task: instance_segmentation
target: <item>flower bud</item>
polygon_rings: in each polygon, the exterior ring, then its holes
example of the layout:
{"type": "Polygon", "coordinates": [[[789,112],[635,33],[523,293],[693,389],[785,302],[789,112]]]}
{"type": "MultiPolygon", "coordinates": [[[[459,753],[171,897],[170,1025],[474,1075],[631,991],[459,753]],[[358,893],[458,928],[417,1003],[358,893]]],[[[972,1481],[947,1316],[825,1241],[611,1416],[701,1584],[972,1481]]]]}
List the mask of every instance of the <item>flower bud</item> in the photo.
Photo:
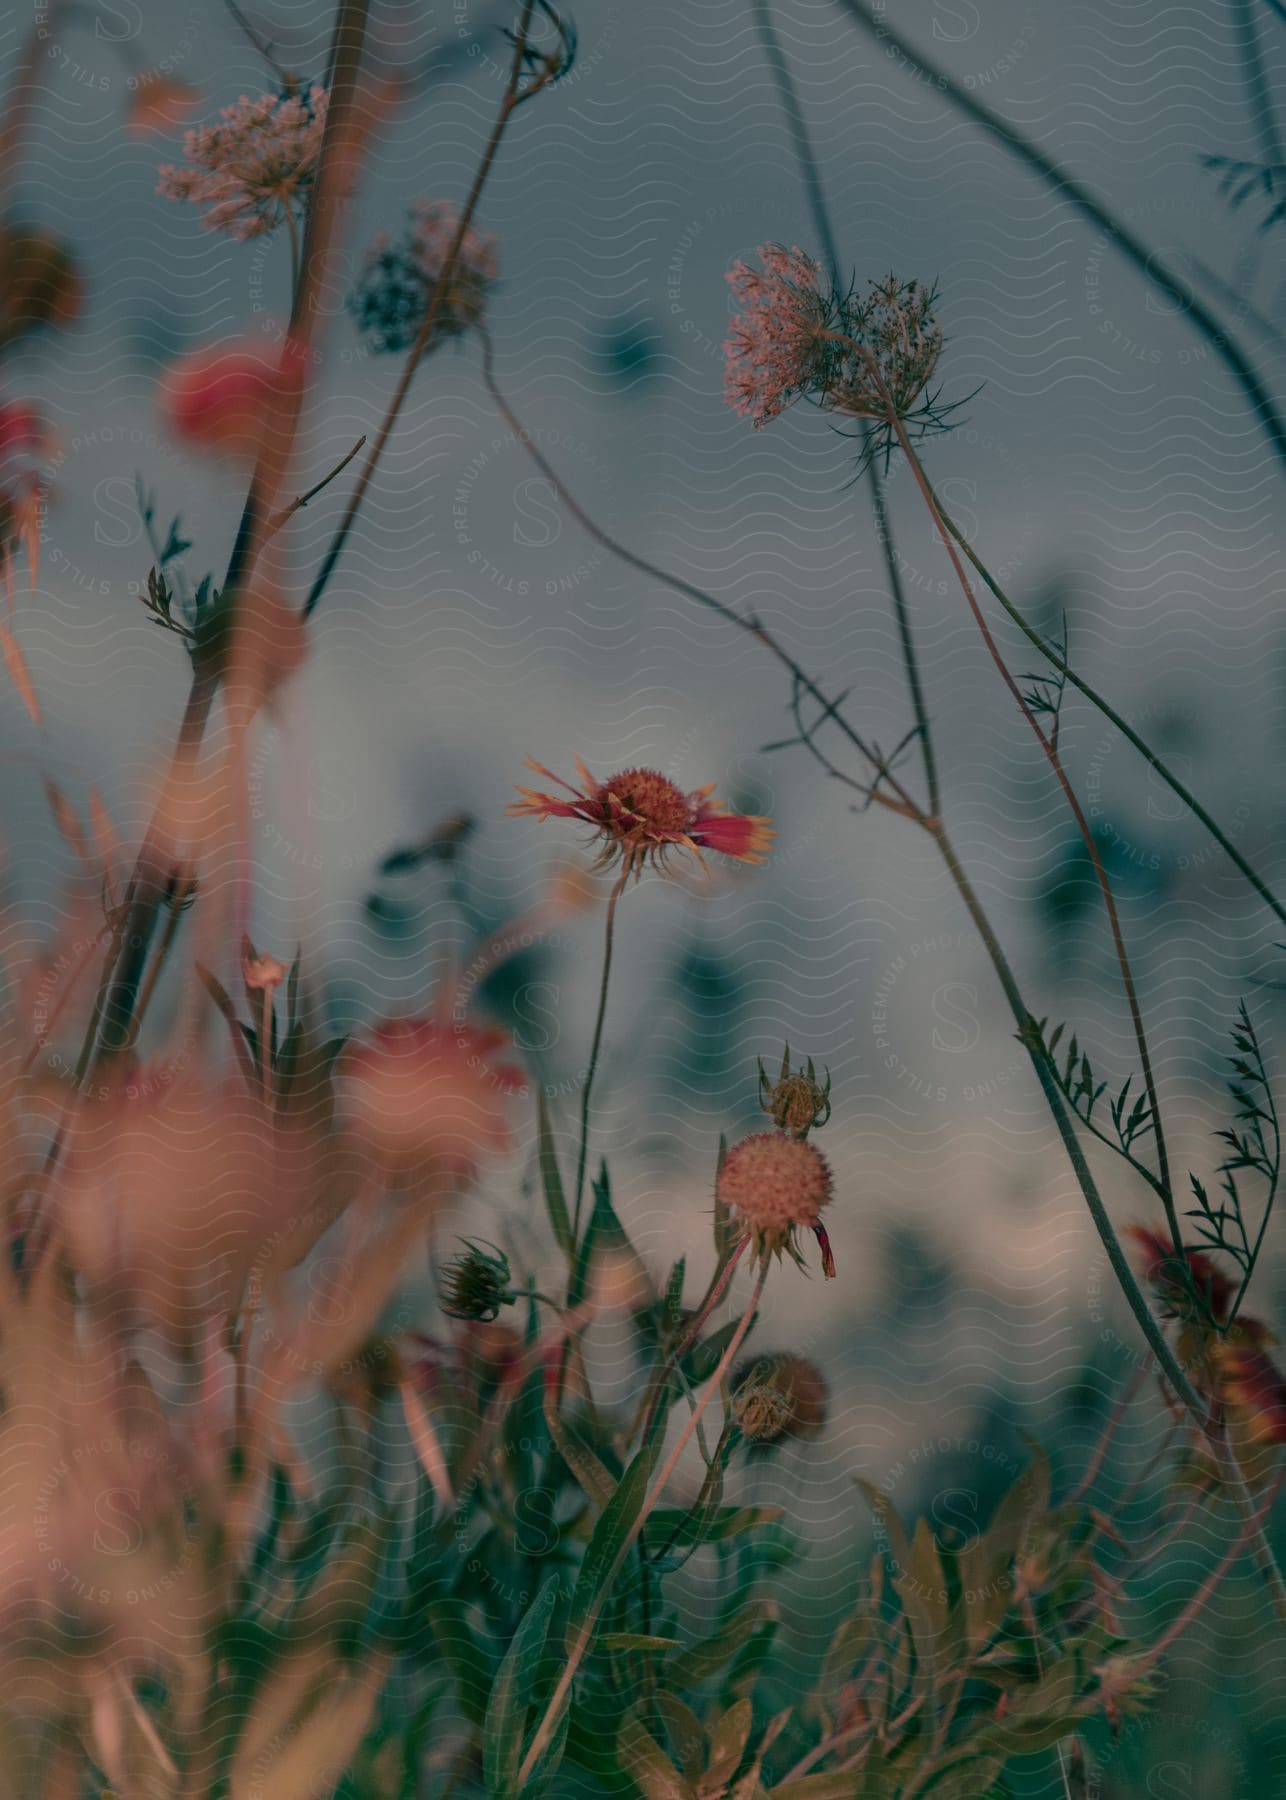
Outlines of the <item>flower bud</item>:
{"type": "Polygon", "coordinates": [[[831,1112],[830,1096],[831,1080],[827,1070],[824,1082],[818,1082],[812,1058],[792,1072],[788,1044],[784,1051],[780,1074],[775,1083],[770,1081],[761,1060],[758,1065],[760,1104],[779,1129],[801,1139],[807,1136],[810,1129],[824,1125],[829,1119],[831,1112]]]}
{"type": "Polygon", "coordinates": [[[827,1385],[819,1369],[809,1360],[793,1353],[777,1353],[763,1356],[733,1376],[733,1416],[746,1437],[768,1442],[783,1437],[807,1437],[816,1434],[824,1425],[827,1412],[827,1385]],[[743,1422],[742,1410],[747,1413],[750,1423],[743,1422]]]}
{"type": "Polygon", "coordinates": [[[448,1265],[443,1273],[439,1296],[443,1311],[452,1318],[489,1323],[497,1318],[501,1308],[513,1303],[517,1296],[510,1285],[511,1276],[507,1258],[497,1249],[493,1255],[478,1245],[466,1242],[464,1252],[448,1265]]]}

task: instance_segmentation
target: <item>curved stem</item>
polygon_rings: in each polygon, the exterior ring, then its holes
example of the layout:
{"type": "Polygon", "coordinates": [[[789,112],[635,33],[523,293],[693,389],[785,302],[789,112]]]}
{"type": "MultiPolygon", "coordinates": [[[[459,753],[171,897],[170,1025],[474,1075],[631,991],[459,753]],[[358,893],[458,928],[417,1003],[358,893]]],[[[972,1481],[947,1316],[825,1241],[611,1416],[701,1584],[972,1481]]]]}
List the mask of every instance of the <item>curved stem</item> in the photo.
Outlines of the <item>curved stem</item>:
{"type": "Polygon", "coordinates": [[[1286,466],[1286,427],[1263,380],[1249,358],[1192,288],[1161,262],[1142,240],[1098,202],[1086,187],[1020,131],[952,81],[948,73],[922,55],[888,24],[886,15],[877,16],[866,0],[838,0],[839,5],[861,29],[880,44],[894,48],[908,71],[929,82],[945,98],[1037,174],[1063,200],[1110,239],[1143,276],[1165,292],[1229,370],[1260,423],[1279,462],[1286,466]]]}
{"type": "Polygon", "coordinates": [[[394,392],[339,525],[312,584],[302,613],[306,619],[315,610],[333,573],[407,397],[417,369],[429,345],[458,262],[459,256],[505,131],[519,101],[519,90],[526,49],[526,38],[536,0],[524,0],[519,23],[513,34],[514,51],[504,95],[450,244],[394,392]]]}
{"type": "MultiPolygon", "coordinates": [[[[751,10],[769,69],[777,89],[813,223],[835,288],[842,292],[846,287],[818,161],[788,61],[782,49],[774,25],[769,0],[752,0],[751,10]]],[[[869,453],[869,431],[863,431],[864,468],[879,541],[882,550],[920,744],[930,814],[936,817],[940,810],[938,774],[917,657],[911,632],[904,588],[895,553],[882,480],[875,456],[869,453]]]]}
{"type": "Polygon", "coordinates": [[[1281,922],[1286,925],[1286,908],[1228,837],[1219,824],[1157,754],[1101,694],[1079,676],[1056,646],[1034,628],[998,583],[938,500],[938,516],[1005,613],[1047,661],[1107,718],[1167,786],[1184,803],[1237,868],[1250,886],[1281,922]]]}
{"type": "Polygon", "coordinates": [[[1121,927],[1114,892],[1087,819],[1064,768],[1052,734],[1043,732],[998,648],[940,512],[935,495],[871,353],[859,346],[886,405],[889,424],[894,432],[939,535],[991,659],[1050,764],[1089,855],[1104,903],[1140,1059],[1142,1077],[1150,1108],[1157,1155],[1159,1192],[1177,1256],[1183,1255],[1182,1232],[1174,1202],[1163,1122],[1142,1011],[1121,927]]]}
{"type": "Polygon", "coordinates": [[[645,1398],[642,1413],[642,1442],[648,1440],[670,1376],[696,1341],[701,1331],[726,1291],[738,1262],[749,1244],[750,1238],[742,1236],[722,1264],[717,1266],[706,1293],[679,1339],[654,1375],[645,1398]]]}
{"type": "Polygon", "coordinates": [[[484,383],[502,417],[514,432],[531,461],[549,481],[561,503],[589,536],[617,560],[698,604],[759,641],[819,705],[874,772],[874,781],[864,791],[866,798],[902,816],[921,819],[923,811],[897,779],[873,744],[869,745],[837,711],[839,703],[831,700],[774,636],[752,616],[746,616],[697,585],[638,555],[601,527],[577,501],[517,415],[495,378],[493,349],[488,332],[478,328],[482,345],[484,383]],[[887,784],[893,793],[883,793],[881,783],[887,784]]]}
{"type": "MultiPolygon", "coordinates": [[[[1005,953],[942,825],[933,832],[953,881],[987,951],[1019,1029],[1017,1034],[1027,1051],[1104,1250],[1126,1300],[1164,1376],[1191,1419],[1210,1444],[1244,1524],[1251,1519],[1254,1508],[1223,1424],[1217,1421],[1185,1373],[1147,1303],[1117,1237],[1062,1096],[1044,1056],[1036,1049],[1035,1021],[1027,1008],[1005,953]]],[[[1261,1523],[1248,1528],[1247,1541],[1280,1622],[1286,1625],[1286,1588],[1261,1523]]]]}
{"type": "Polygon", "coordinates": [[[589,1060],[581,1097],[579,1142],[574,1195],[573,1222],[573,1243],[578,1240],[584,1182],[587,1162],[591,1095],[601,1048],[613,953],[616,909],[632,872],[632,865],[627,860],[607,902],[602,974],[600,982],[597,1012],[589,1060]]]}
{"type": "Polygon", "coordinates": [[[754,1289],[737,1328],[617,1550],[597,1596],[568,1647],[566,1661],[517,1775],[516,1788],[519,1793],[550,1743],[569,1698],[573,1680],[590,1645],[601,1609],[647,1520],[658,1503],[680,1459],[752,1325],[768,1274],[769,1260],[766,1256],[761,1262],[754,1289]]]}

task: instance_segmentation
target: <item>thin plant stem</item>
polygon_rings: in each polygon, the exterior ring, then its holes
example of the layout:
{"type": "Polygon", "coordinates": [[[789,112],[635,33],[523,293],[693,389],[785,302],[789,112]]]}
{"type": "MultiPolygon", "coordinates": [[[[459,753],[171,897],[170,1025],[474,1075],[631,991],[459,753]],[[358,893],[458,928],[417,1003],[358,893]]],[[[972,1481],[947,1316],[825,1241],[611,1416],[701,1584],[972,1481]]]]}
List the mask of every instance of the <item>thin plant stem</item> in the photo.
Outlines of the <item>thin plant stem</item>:
{"type": "Polygon", "coordinates": [[[134,1029],[136,1037],[146,1014],[178,931],[186,901],[194,890],[194,882],[177,881],[169,898],[166,922],[159,946],[142,984],[134,1014],[134,1029]]]}
{"type": "Polygon", "coordinates": [[[288,237],[291,274],[291,289],[292,297],[298,285],[301,271],[300,262],[300,249],[298,228],[292,203],[288,201],[283,210],[288,237]]]}
{"type": "Polygon", "coordinates": [[[1043,732],[999,650],[959,556],[956,546],[942,519],[935,496],[872,354],[862,351],[887,409],[888,418],[942,542],[990,657],[1024,719],[1041,746],[1057,780],[1087,850],[1104,903],[1138,1051],[1142,1077],[1149,1103],[1158,1167],[1159,1192],[1166,1215],[1176,1255],[1183,1255],[1182,1233],[1173,1196],[1162,1115],[1141,1008],[1112,887],[1088,821],[1065,770],[1052,734],[1043,732]]]}
{"type": "MultiPolygon", "coordinates": [[[[76,1086],[112,1059],[128,1040],[135,1001],[157,916],[169,886],[168,858],[161,840],[162,801],[156,808],[144,835],[108,954],[77,1067],[76,1086]]],[[[364,43],[369,0],[340,0],[333,36],[335,70],[322,153],[305,225],[303,274],[294,295],[290,328],[305,344],[317,317],[316,284],[309,271],[322,265],[315,251],[325,246],[330,224],[324,217],[332,199],[329,173],[333,150],[347,130],[364,43]]],[[[269,459],[265,451],[252,477],[219,604],[229,610],[229,631],[239,583],[245,579],[253,558],[261,494],[273,488],[289,442],[283,441],[269,459]]],[[[218,668],[205,660],[195,668],[169,768],[171,778],[194,761],[199,751],[222,676],[218,668]]],[[[292,441],[299,410],[292,408],[286,440],[292,441]]],[[[54,1161],[63,1136],[60,1132],[51,1148],[54,1161]]]]}
{"type": "Polygon", "coordinates": [[[838,702],[832,701],[772,633],[753,616],[744,615],[699,586],[635,553],[600,526],[577,501],[517,415],[495,377],[493,348],[488,332],[479,327],[483,353],[483,378],[489,394],[532,462],[549,481],[561,503],[594,541],[625,565],[680,594],[758,640],[824,710],[874,772],[875,780],[862,791],[867,799],[905,817],[920,818],[921,810],[905,787],[896,778],[874,745],[868,744],[838,712],[838,702]],[[884,794],[881,784],[886,784],[893,792],[884,794]]]}
{"type": "Polygon", "coordinates": [[[591,1095],[601,1049],[613,954],[616,912],[619,901],[634,870],[634,865],[627,859],[608,899],[606,914],[603,961],[596,1018],[589,1059],[581,1095],[579,1138],[573,1210],[573,1240],[578,1242],[585,1174],[587,1165],[591,1095]]]}
{"type": "Polygon", "coordinates": [[[304,608],[305,618],[313,614],[333,573],[410,390],[414,375],[427,349],[453,277],[465,236],[469,229],[507,127],[520,101],[520,87],[526,49],[526,40],[536,0],[524,0],[519,23],[513,35],[514,49],[504,95],[449,247],[390,402],[336,532],[313,581],[304,608]]]}
{"type": "MultiPolygon", "coordinates": [[[[1127,1303],[1167,1382],[1214,1450],[1226,1479],[1234,1489],[1243,1518],[1250,1514],[1245,1485],[1226,1438],[1182,1368],[1148,1306],[1116,1234],[1052,1071],[1036,1046],[1037,1020],[1027,1007],[999,941],[938,817],[928,817],[902,788],[896,801],[872,788],[868,796],[924,826],[934,838],[1001,983],[1050,1112],[1108,1260],[1127,1303]]],[[[843,735],[879,767],[880,761],[831,703],[780,644],[758,625],[695,585],[634,554],[598,526],[568,492],[548,460],[532,441],[495,381],[490,340],[483,333],[484,379],[499,409],[568,510],[598,543],[621,561],[717,613],[758,638],[834,718],[843,735]]],[[[1261,1527],[1248,1540],[1279,1619],[1286,1624],[1286,1589],[1261,1527]]]]}
{"type": "Polygon", "coordinates": [[[243,35],[284,86],[289,86],[293,79],[273,53],[271,41],[263,36],[252,24],[235,0],[224,0],[227,11],[243,35]]]}
{"type": "Polygon", "coordinates": [[[1220,1586],[1237,1558],[1271,1510],[1282,1489],[1282,1478],[1279,1478],[1260,1505],[1242,1525],[1225,1555],[1201,1584],[1177,1617],[1140,1660],[1138,1665],[1143,1671],[1152,1668],[1171,1646],[1191,1625],[1220,1586]]]}
{"type": "Polygon", "coordinates": [[[1279,921],[1286,925],[1286,909],[1212,816],[1148,744],[1095,688],[1078,674],[1055,645],[1031,625],[984,564],[957,525],[945,511],[935,492],[935,500],[942,522],[1000,606],[1042,656],[1114,726],[1200,822],[1279,921]]]}
{"type": "MultiPolygon", "coordinates": [[[[1037,1023],[1024,1001],[998,939],[939,820],[928,818],[907,795],[905,804],[892,804],[892,809],[914,819],[932,834],[997,972],[1072,1166],[1115,1274],[1147,1340],[1172,1386],[1205,1430],[1206,1412],[1165,1340],[1144,1299],[1113,1228],[1061,1096],[1044,1058],[1035,1051],[1031,1036],[1037,1023]]],[[[500,411],[516,431],[566,507],[599,544],[626,563],[749,630],[828,707],[831,703],[809,682],[791,656],[756,625],[694,585],[633,554],[594,523],[568,493],[552,466],[534,444],[496,385],[490,366],[489,345],[484,337],[484,376],[500,411]]],[[[851,742],[862,743],[835,708],[834,718],[851,742]]]]}
{"type": "MultiPolygon", "coordinates": [[[[953,880],[989,956],[1018,1025],[1018,1037],[1027,1050],[1043,1094],[1116,1280],[1168,1384],[1212,1448],[1244,1522],[1253,1511],[1243,1475],[1222,1424],[1215,1420],[1183,1370],[1141,1290],[1111,1222],[1061,1092],[1035,1038],[1035,1020],[1027,1008],[1000,942],[941,823],[933,833],[953,880]]],[[[1261,1525],[1247,1539],[1279,1620],[1286,1625],[1286,1587],[1261,1525]]]]}
{"type": "Polygon", "coordinates": [[[680,1337],[659,1367],[649,1386],[642,1411],[642,1437],[645,1442],[649,1437],[670,1376],[696,1341],[709,1318],[724,1295],[737,1265],[750,1242],[749,1237],[743,1235],[715,1271],[706,1293],[680,1337]]]}
{"type": "Polygon", "coordinates": [[[39,1055],[46,1049],[63,1011],[74,994],[81,978],[102,941],[109,934],[110,926],[104,925],[96,933],[81,953],[74,966],[68,973],[59,996],[49,1011],[19,1066],[19,1075],[26,1075],[39,1055]]]}
{"type": "Polygon", "coordinates": [[[273,1014],[273,990],[271,984],[265,984],[261,1004],[260,1033],[260,1069],[262,1092],[265,1103],[271,1110],[272,1102],[272,1036],[273,1014]]]}
{"type": "Polygon", "coordinates": [[[1149,1372],[1146,1366],[1131,1379],[1122,1395],[1110,1413],[1093,1452],[1089,1463],[1079,1482],[1068,1498],[1070,1503],[1078,1501],[1087,1495],[1101,1471],[1108,1451],[1127,1413],[1149,1372]]]}
{"type": "Polygon", "coordinates": [[[1233,0],[1234,29],[1243,66],[1243,76],[1263,160],[1272,167],[1280,167],[1283,162],[1283,149],[1274,111],[1271,86],[1266,73],[1258,32],[1256,0],[1233,0]]]}
{"type": "Polygon", "coordinates": [[[659,1501],[679,1461],[753,1323],[767,1277],[771,1259],[764,1257],[761,1261],[753,1292],[736,1329],[663,1465],[623,1538],[596,1598],[568,1647],[564,1666],[518,1772],[516,1787],[520,1792],[548,1746],[559,1723],[576,1674],[592,1641],[599,1613],[646,1522],[659,1501]]]}
{"type": "MultiPolygon", "coordinates": [[[[776,87],[791,138],[794,155],[817,236],[835,289],[844,290],[845,282],[819,164],[787,58],[780,45],[768,0],[752,0],[751,8],[764,55],[776,87]]],[[[883,483],[876,457],[869,453],[869,432],[864,432],[864,471],[889,586],[918,734],[930,814],[936,816],[940,810],[939,783],[935,751],[930,733],[918,660],[911,632],[904,588],[894,548],[883,483]]]]}
{"type": "Polygon", "coordinates": [[[922,79],[1033,171],[1066,203],[1108,237],[1146,279],[1165,292],[1231,373],[1261,425],[1279,462],[1286,466],[1286,426],[1265,383],[1245,353],[1195,291],[1156,256],[1147,245],[1093,196],[1089,189],[1054,160],[1041,147],[953,81],[947,72],[921,54],[888,23],[887,13],[876,15],[868,0],[836,0],[842,11],[879,44],[896,50],[906,70],[922,79]]]}
{"type": "Polygon", "coordinates": [[[274,533],[297,511],[307,506],[312,499],[326,488],[348,465],[358,454],[367,441],[364,433],[333,468],[316,484],[280,510],[269,522],[267,529],[269,534],[274,533]]]}

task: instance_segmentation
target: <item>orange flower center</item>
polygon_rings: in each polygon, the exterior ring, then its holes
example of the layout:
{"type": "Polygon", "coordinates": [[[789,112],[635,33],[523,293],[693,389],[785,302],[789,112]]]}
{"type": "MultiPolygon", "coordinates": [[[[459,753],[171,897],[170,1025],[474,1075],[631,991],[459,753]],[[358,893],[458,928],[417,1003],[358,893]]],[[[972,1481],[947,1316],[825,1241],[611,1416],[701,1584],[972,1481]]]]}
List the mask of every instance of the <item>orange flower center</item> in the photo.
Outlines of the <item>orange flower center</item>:
{"type": "Polygon", "coordinates": [[[688,796],[666,777],[655,771],[632,768],[599,784],[594,795],[594,803],[601,811],[603,825],[616,834],[633,838],[673,839],[687,834],[691,823],[691,806],[688,796]]]}

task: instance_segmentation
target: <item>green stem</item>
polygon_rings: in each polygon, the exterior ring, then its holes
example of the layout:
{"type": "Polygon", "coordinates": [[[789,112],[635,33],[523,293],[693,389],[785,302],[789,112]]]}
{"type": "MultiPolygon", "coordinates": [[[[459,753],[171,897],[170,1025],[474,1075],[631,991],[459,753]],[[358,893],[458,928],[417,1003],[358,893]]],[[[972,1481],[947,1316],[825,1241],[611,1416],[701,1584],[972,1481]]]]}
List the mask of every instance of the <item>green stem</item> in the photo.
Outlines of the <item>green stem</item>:
{"type": "Polygon", "coordinates": [[[523,0],[519,22],[512,36],[514,49],[507,83],[493,126],[445,257],[393,395],[339,525],[312,584],[302,613],[306,619],[315,610],[333,573],[410,390],[415,373],[431,342],[433,331],[442,310],[463,245],[507,127],[517,106],[526,48],[535,0],[523,0]]]}
{"type": "Polygon", "coordinates": [[[1145,1300],[1108,1215],[1060,1091],[1044,1056],[1037,1050],[1036,1022],[1027,1008],[1004,951],[941,823],[932,830],[949,872],[989,956],[1017,1024],[1019,1039],[1026,1049],[1105,1252],[1127,1302],[1167,1382],[1213,1450],[1247,1532],[1247,1541],[1280,1622],[1286,1625],[1286,1588],[1261,1523],[1251,1525],[1254,1508],[1224,1427],[1211,1419],[1210,1411],[1188,1379],[1145,1300]]]}
{"type": "Polygon", "coordinates": [[[1177,1257],[1183,1255],[1182,1231],[1174,1202],[1163,1122],[1144,1022],[1113,891],[1091,829],[1064,768],[1052,734],[1043,732],[1002,656],[961,563],[955,544],[942,518],[935,495],[872,353],[858,344],[886,407],[889,425],[894,432],[939,535],[991,659],[1050,764],[1089,855],[1103,900],[1140,1060],[1142,1076],[1149,1104],[1158,1165],[1158,1188],[1177,1257]]]}
{"type": "Polygon", "coordinates": [[[579,1144],[574,1195],[573,1224],[573,1242],[578,1241],[585,1174],[587,1165],[591,1095],[601,1049],[613,954],[616,908],[633,870],[633,865],[627,859],[608,899],[606,918],[603,962],[596,1019],[589,1060],[581,1096],[579,1144]]]}
{"type": "Polygon", "coordinates": [[[1286,925],[1286,909],[1216,821],[1177,776],[1103,696],[1075,672],[1058,648],[1034,628],[996,581],[956,525],[937,501],[939,514],[945,526],[1003,610],[1041,655],[1121,733],[1148,765],[1194,815],[1236,867],[1253,890],[1281,922],[1286,925]]]}
{"type": "Polygon", "coordinates": [[[769,1259],[764,1257],[749,1301],[736,1330],[618,1548],[598,1594],[568,1647],[565,1664],[518,1772],[515,1788],[520,1792],[551,1741],[569,1699],[573,1680],[590,1646],[600,1612],[647,1519],[657,1505],[681,1457],[753,1323],[769,1270],[769,1259]]]}
{"type": "Polygon", "coordinates": [[[1192,288],[1166,266],[1134,233],[1096,200],[1089,190],[1033,141],[954,82],[947,72],[926,58],[889,25],[886,12],[877,15],[867,0],[838,0],[843,10],[881,46],[893,48],[908,71],[928,81],[941,95],[1036,173],[1057,195],[1105,235],[1133,263],[1143,277],[1165,292],[1190,324],[1203,336],[1239,385],[1281,463],[1286,464],[1286,425],[1277,411],[1271,393],[1245,353],[1192,288]]]}

